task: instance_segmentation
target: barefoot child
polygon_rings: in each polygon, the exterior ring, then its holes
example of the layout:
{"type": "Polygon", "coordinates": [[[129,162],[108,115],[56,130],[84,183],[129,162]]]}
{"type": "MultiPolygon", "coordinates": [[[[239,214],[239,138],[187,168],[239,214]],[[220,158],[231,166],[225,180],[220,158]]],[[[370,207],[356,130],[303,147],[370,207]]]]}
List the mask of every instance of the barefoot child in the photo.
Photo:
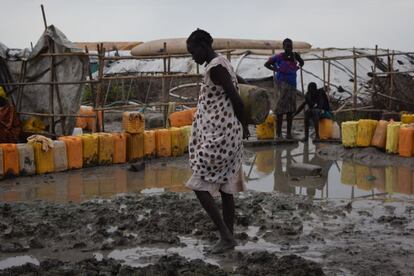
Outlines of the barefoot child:
{"type": "Polygon", "coordinates": [[[187,38],[187,48],[196,63],[201,65],[206,63],[204,77],[197,106],[189,148],[190,165],[193,173],[186,186],[194,191],[201,204],[220,232],[220,241],[212,248],[212,253],[220,253],[234,248],[236,244],[233,235],[234,213],[234,203],[233,194],[244,190],[242,166],[242,155],[243,149],[242,138],[248,136],[247,124],[243,112],[243,103],[238,93],[237,77],[229,61],[222,56],[217,54],[212,47],[213,40],[209,33],[203,30],[197,29],[187,38]],[[222,216],[219,211],[212,196],[221,193],[223,212],[222,216]]]}

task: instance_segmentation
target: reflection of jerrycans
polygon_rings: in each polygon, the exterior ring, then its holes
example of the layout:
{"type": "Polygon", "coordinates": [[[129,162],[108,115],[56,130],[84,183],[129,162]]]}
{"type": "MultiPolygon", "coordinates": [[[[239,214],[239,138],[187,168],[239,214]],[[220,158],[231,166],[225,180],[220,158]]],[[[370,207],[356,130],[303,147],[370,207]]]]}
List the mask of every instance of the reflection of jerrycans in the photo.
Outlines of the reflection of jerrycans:
{"type": "Polygon", "coordinates": [[[21,192],[19,191],[12,190],[10,191],[5,191],[2,193],[2,197],[0,197],[0,202],[10,202],[8,203],[18,202],[22,200],[21,192]]]}
{"type": "Polygon", "coordinates": [[[263,150],[265,151],[260,151],[256,152],[256,170],[263,173],[268,174],[272,172],[275,168],[275,157],[274,150],[263,150]]]}
{"type": "Polygon", "coordinates": [[[157,186],[157,170],[154,168],[150,166],[146,166],[144,172],[144,184],[145,188],[153,188],[157,186]]]}
{"type": "Polygon", "coordinates": [[[84,184],[82,175],[79,171],[75,173],[70,173],[69,176],[67,187],[68,190],[67,195],[69,201],[76,202],[80,202],[84,193],[83,188],[83,184],[84,184]]]}
{"type": "Polygon", "coordinates": [[[374,167],[372,168],[371,169],[371,173],[374,178],[373,183],[376,189],[377,189],[381,192],[385,192],[386,187],[385,180],[385,168],[383,167],[374,167]]]}
{"type": "Polygon", "coordinates": [[[395,191],[395,189],[398,184],[398,172],[396,167],[394,167],[390,166],[386,168],[386,192],[389,194],[393,194],[395,191]]]}
{"type": "Polygon", "coordinates": [[[114,177],[115,189],[116,194],[125,193],[128,191],[127,188],[127,170],[123,169],[116,169],[114,173],[114,177]]]}
{"type": "Polygon", "coordinates": [[[367,191],[372,189],[373,187],[373,182],[369,180],[370,175],[371,177],[370,169],[369,167],[362,165],[357,164],[355,165],[356,177],[356,183],[358,188],[367,191]]]}
{"type": "Polygon", "coordinates": [[[51,201],[56,201],[56,183],[44,183],[35,188],[36,199],[38,200],[51,201]]]}
{"type": "Polygon", "coordinates": [[[191,169],[183,168],[173,168],[172,171],[172,175],[171,186],[185,186],[186,182],[188,181],[192,174],[192,173],[191,169]]]}
{"type": "Polygon", "coordinates": [[[354,163],[347,161],[343,161],[342,165],[341,174],[341,181],[343,184],[350,185],[355,185],[356,183],[356,171],[354,163]]]}
{"type": "Polygon", "coordinates": [[[398,181],[394,187],[395,187],[395,191],[402,194],[408,194],[408,195],[412,194],[412,174],[411,170],[407,167],[398,167],[398,181]]]}
{"type": "Polygon", "coordinates": [[[106,198],[110,197],[116,193],[116,182],[119,181],[115,178],[111,176],[112,177],[104,177],[100,178],[99,185],[99,195],[106,198]]]}
{"type": "Polygon", "coordinates": [[[163,167],[156,170],[157,172],[157,179],[156,188],[162,188],[171,187],[172,181],[172,174],[173,168],[169,166],[165,166],[167,167],[163,167]]]}

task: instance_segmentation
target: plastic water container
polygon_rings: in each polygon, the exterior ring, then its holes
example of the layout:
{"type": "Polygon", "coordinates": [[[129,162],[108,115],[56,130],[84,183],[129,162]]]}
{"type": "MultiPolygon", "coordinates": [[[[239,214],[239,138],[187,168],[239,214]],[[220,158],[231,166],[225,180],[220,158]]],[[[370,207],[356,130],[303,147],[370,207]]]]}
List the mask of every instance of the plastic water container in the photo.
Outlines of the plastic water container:
{"type": "Polygon", "coordinates": [[[327,118],[319,120],[319,138],[322,140],[326,140],[331,138],[333,127],[333,121],[330,119],[325,119],[327,118]]]}
{"type": "Polygon", "coordinates": [[[107,165],[112,164],[113,159],[114,147],[113,137],[112,134],[106,133],[98,133],[98,148],[99,146],[98,155],[98,161],[100,165],[107,165]]]}
{"type": "Polygon", "coordinates": [[[133,134],[131,133],[126,133],[127,145],[127,158],[128,162],[134,162],[143,158],[144,156],[144,133],[133,134]]]}
{"type": "Polygon", "coordinates": [[[65,143],[66,142],[58,140],[60,141],[54,141],[54,151],[53,149],[54,155],[54,171],[57,172],[66,171],[68,168],[68,161],[66,147],[65,143]]]}
{"type": "Polygon", "coordinates": [[[257,139],[261,140],[266,139],[274,139],[275,125],[276,120],[274,114],[269,114],[266,119],[262,124],[256,125],[256,133],[257,139]]]}
{"type": "Polygon", "coordinates": [[[35,159],[34,154],[34,150],[32,145],[24,143],[17,144],[17,146],[19,153],[19,163],[20,175],[34,175],[36,172],[35,159]]]}
{"type": "Polygon", "coordinates": [[[52,148],[47,151],[43,151],[42,148],[42,144],[38,142],[34,142],[33,145],[35,159],[36,169],[36,173],[39,174],[50,173],[54,172],[54,157],[53,148],[52,148]]]}
{"type": "Polygon", "coordinates": [[[72,136],[78,136],[83,134],[83,132],[82,128],[76,127],[75,127],[73,131],[72,136]]]}
{"type": "Polygon", "coordinates": [[[399,136],[398,147],[399,155],[403,157],[411,157],[413,153],[414,133],[414,128],[408,127],[401,127],[399,130],[399,136]]]}
{"type": "Polygon", "coordinates": [[[184,137],[183,133],[180,128],[176,128],[174,127],[169,129],[171,134],[171,156],[175,157],[180,156],[182,156],[184,153],[184,147],[183,140],[185,140],[185,135],[184,137]]]}
{"type": "Polygon", "coordinates": [[[183,142],[182,140],[183,144],[184,152],[188,152],[189,143],[191,135],[192,130],[192,126],[185,126],[180,128],[183,133],[184,137],[183,142]]]}
{"type": "Polygon", "coordinates": [[[83,167],[89,167],[98,165],[98,135],[96,134],[84,134],[79,137],[82,139],[83,157],[83,167]]]}
{"type": "Polygon", "coordinates": [[[68,165],[68,169],[79,169],[83,167],[83,155],[82,138],[79,136],[64,136],[57,139],[64,142],[66,146],[68,165]]]}
{"type": "Polygon", "coordinates": [[[374,135],[378,122],[379,121],[366,119],[362,119],[358,121],[358,125],[356,142],[358,147],[366,147],[370,146],[372,138],[374,135]]]}
{"type": "Polygon", "coordinates": [[[139,133],[143,133],[145,128],[145,120],[144,115],[138,112],[124,112],[123,115],[122,120],[122,124],[124,131],[135,134],[139,133]]]}
{"type": "Polygon", "coordinates": [[[180,111],[174,112],[169,115],[169,122],[171,127],[180,127],[184,126],[191,125],[193,120],[194,115],[196,112],[196,108],[191,108],[191,109],[180,111]]]}
{"type": "Polygon", "coordinates": [[[113,162],[114,164],[125,163],[126,161],[126,155],[127,151],[126,140],[126,135],[123,133],[112,133],[114,144],[114,149],[113,162]]]}
{"type": "MultiPolygon", "coordinates": [[[[4,178],[4,173],[3,166],[0,166],[0,179],[4,178]]],[[[0,150],[0,164],[3,164],[3,151],[1,147],[0,150]]]]}
{"type": "Polygon", "coordinates": [[[150,159],[156,156],[156,151],[155,132],[156,131],[145,131],[144,134],[144,155],[146,159],[150,159]]]}
{"type": "Polygon", "coordinates": [[[386,147],[386,151],[389,153],[398,153],[399,132],[399,130],[402,124],[401,122],[393,122],[388,124],[387,129],[386,147]]]}
{"type": "Polygon", "coordinates": [[[332,127],[332,131],[331,138],[334,139],[340,139],[341,137],[341,131],[339,126],[337,122],[334,122],[332,127]]]}
{"type": "Polygon", "coordinates": [[[156,148],[157,156],[160,157],[170,157],[171,155],[171,132],[167,129],[159,129],[157,130],[156,131],[156,148]]]}
{"type": "Polygon", "coordinates": [[[385,149],[386,144],[387,130],[388,122],[384,120],[380,120],[374,133],[373,137],[371,141],[371,145],[381,149],[385,149]]]}
{"type": "Polygon", "coordinates": [[[358,128],[358,122],[356,121],[347,121],[349,122],[344,122],[341,124],[342,128],[342,143],[344,147],[355,147],[356,145],[356,140],[358,128]]]}
{"type": "Polygon", "coordinates": [[[1,149],[2,147],[3,153],[3,161],[2,163],[4,175],[9,176],[17,176],[19,173],[19,155],[18,150],[16,144],[0,144],[1,149]]]}

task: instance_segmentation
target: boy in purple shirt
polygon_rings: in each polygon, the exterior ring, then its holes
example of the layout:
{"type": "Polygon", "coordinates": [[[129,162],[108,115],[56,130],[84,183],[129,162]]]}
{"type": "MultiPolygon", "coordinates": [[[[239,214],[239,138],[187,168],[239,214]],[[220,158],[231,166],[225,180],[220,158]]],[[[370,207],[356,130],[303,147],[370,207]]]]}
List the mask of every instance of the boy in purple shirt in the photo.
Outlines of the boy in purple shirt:
{"type": "Polygon", "coordinates": [[[291,129],[292,129],[293,114],[296,110],[296,73],[298,69],[304,65],[304,62],[298,53],[293,52],[293,43],[291,39],[287,38],[283,41],[283,46],[284,52],[270,57],[264,66],[269,69],[275,72],[275,80],[277,99],[278,99],[276,105],[272,108],[277,117],[277,137],[281,139],[282,132],[283,114],[286,114],[287,124],[287,139],[292,139],[291,129]]]}

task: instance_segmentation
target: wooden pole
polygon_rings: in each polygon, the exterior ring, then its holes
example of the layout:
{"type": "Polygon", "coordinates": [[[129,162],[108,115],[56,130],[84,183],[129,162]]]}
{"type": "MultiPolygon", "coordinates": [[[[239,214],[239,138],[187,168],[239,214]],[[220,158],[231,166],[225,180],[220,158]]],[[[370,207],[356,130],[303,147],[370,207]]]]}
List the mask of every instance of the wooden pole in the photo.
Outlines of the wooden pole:
{"type": "Polygon", "coordinates": [[[328,100],[330,96],[331,84],[330,80],[331,78],[331,60],[328,60],[328,65],[327,80],[327,92],[328,100]]]}
{"type": "MultiPolygon", "coordinates": [[[[391,62],[390,51],[391,50],[387,49],[387,61],[388,71],[391,72],[391,62]]],[[[392,96],[390,95],[391,93],[390,94],[391,86],[391,79],[389,74],[388,79],[389,83],[388,90],[388,95],[392,96]]],[[[389,111],[391,108],[392,101],[391,98],[389,98],[388,107],[389,111]]]]}
{"type": "Polygon", "coordinates": [[[47,28],[47,22],[45,13],[43,4],[42,3],[41,8],[42,14],[44,26],[46,31],[47,28]]]}
{"type": "Polygon", "coordinates": [[[372,85],[374,92],[375,95],[377,91],[376,90],[376,71],[378,59],[377,55],[378,53],[378,45],[375,45],[375,52],[374,63],[373,70],[372,85]]]}
{"type": "MultiPolygon", "coordinates": [[[[96,95],[96,105],[99,109],[99,107],[103,107],[102,104],[102,92],[103,86],[102,88],[103,82],[103,74],[104,64],[105,48],[104,50],[103,45],[102,43],[99,45],[97,45],[98,52],[99,56],[98,60],[99,64],[98,73],[98,79],[96,95]]],[[[99,113],[100,112],[96,111],[96,119],[97,117],[96,124],[96,128],[98,132],[103,131],[103,121],[102,123],[102,127],[99,123],[99,113]]]]}
{"type": "MultiPolygon", "coordinates": [[[[92,100],[92,104],[95,109],[96,106],[96,94],[94,89],[94,85],[91,83],[90,82],[91,96],[92,100]]],[[[89,80],[92,80],[92,74],[90,66],[90,59],[88,55],[87,67],[88,65],[88,70],[89,80]]],[[[89,51],[87,46],[85,44],[85,53],[88,54],[89,54],[89,51]]]]}
{"type": "Polygon", "coordinates": [[[325,50],[322,50],[322,59],[323,57],[322,62],[323,78],[323,89],[325,89],[326,85],[326,75],[325,60],[324,61],[325,55],[325,50]]]}
{"type": "MultiPolygon", "coordinates": [[[[55,129],[54,110],[54,86],[52,83],[49,88],[49,112],[54,116],[50,118],[49,132],[55,134],[55,129]]],[[[51,57],[50,74],[50,80],[53,84],[54,80],[55,73],[54,62],[54,56],[51,57]]],[[[54,42],[49,37],[49,52],[53,52],[54,50],[54,42]]]]}
{"type": "MultiPolygon", "coordinates": [[[[353,94],[353,108],[356,109],[357,105],[357,64],[356,51],[354,46],[353,48],[353,60],[354,68],[353,75],[354,79],[353,94]]],[[[355,118],[355,111],[353,111],[354,115],[354,120],[355,118]]]]}
{"type": "MultiPolygon", "coordinates": [[[[24,86],[22,85],[18,85],[18,89],[17,104],[16,102],[17,107],[17,111],[20,111],[21,109],[23,93],[24,86]]],[[[27,65],[27,60],[23,59],[20,74],[20,83],[24,83],[25,81],[27,65]]]]}
{"type": "MultiPolygon", "coordinates": [[[[390,96],[393,97],[394,92],[395,88],[394,83],[394,74],[391,74],[389,75],[390,79],[390,96]]],[[[393,72],[393,67],[394,61],[395,51],[393,50],[391,58],[390,68],[390,72],[393,72]]],[[[393,105],[391,104],[390,103],[390,107],[391,111],[393,109],[393,105]]],[[[392,104],[391,98],[390,101],[392,104]]]]}
{"type": "Polygon", "coordinates": [[[230,46],[229,48],[230,44],[228,40],[227,43],[227,57],[228,61],[231,61],[231,57],[230,46]]]}
{"type": "Polygon", "coordinates": [[[303,73],[303,69],[304,68],[300,67],[300,71],[301,83],[301,89],[303,94],[305,94],[304,84],[303,73]]]}
{"type": "MultiPolygon", "coordinates": [[[[276,87],[275,80],[275,72],[272,71],[273,86],[274,89],[276,87]]],[[[275,54],[275,50],[276,49],[272,48],[272,56],[276,55],[275,54]]],[[[302,89],[304,92],[303,86],[302,84],[302,89]]],[[[303,80],[303,76],[302,74],[302,78],[303,80]]],[[[302,67],[301,70],[302,72],[302,67]]]]}
{"type": "MultiPolygon", "coordinates": [[[[167,103],[168,103],[168,92],[166,83],[166,79],[167,69],[166,58],[163,58],[163,71],[164,71],[162,79],[162,84],[161,82],[162,88],[162,102],[167,103]]],[[[166,106],[164,106],[164,111],[163,109],[165,123],[167,126],[167,119],[168,109],[168,105],[166,106]]],[[[168,43],[164,42],[164,54],[168,53],[167,52],[167,44],[168,43]]]]}

